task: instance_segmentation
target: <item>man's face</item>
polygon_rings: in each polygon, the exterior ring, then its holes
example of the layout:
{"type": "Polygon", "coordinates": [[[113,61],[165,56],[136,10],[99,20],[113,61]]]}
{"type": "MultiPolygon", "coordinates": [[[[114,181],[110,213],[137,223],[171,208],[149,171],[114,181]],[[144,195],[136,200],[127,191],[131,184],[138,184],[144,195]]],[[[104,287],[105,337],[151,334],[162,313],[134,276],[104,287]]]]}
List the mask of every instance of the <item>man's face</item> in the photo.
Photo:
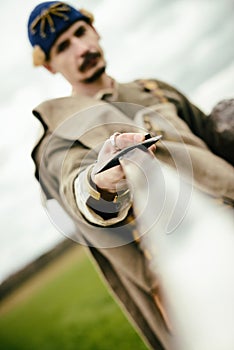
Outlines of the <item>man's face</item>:
{"type": "Polygon", "coordinates": [[[50,52],[49,66],[47,67],[53,72],[60,72],[68,82],[73,86],[80,83],[87,83],[93,81],[98,76],[99,72],[104,71],[105,65],[105,61],[103,56],[103,52],[99,44],[99,36],[93,27],[92,27],[84,21],[79,21],[74,23],[71,27],[59,36],[52,48],[50,52]]]}

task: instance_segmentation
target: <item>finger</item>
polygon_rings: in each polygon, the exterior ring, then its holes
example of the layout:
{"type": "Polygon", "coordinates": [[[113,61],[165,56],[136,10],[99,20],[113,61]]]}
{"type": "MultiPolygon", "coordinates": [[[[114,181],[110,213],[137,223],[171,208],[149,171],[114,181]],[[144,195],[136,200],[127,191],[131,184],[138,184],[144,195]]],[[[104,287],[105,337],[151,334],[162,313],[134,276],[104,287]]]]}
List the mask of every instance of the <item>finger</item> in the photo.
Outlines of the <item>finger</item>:
{"type": "Polygon", "coordinates": [[[156,144],[152,144],[154,145],[151,145],[148,149],[150,152],[154,154],[155,152],[157,147],[156,144]]]}
{"type": "Polygon", "coordinates": [[[119,182],[125,178],[125,176],[121,166],[117,166],[102,172],[103,173],[95,174],[94,177],[94,181],[97,186],[102,189],[111,192],[116,192],[116,187],[119,182]]]}
{"type": "Polygon", "coordinates": [[[144,134],[140,133],[122,133],[116,137],[116,145],[119,149],[123,149],[129,146],[142,142],[145,138],[144,134]]]}

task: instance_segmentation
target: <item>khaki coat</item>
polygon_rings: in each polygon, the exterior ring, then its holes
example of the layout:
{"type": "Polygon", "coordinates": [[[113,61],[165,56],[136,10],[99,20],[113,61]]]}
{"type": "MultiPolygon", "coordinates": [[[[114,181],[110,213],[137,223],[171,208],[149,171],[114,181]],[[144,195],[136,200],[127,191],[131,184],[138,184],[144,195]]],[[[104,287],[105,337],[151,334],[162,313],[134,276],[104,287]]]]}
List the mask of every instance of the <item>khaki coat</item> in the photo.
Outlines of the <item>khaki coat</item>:
{"type": "Polygon", "coordinates": [[[89,223],[82,215],[77,207],[75,199],[74,182],[79,173],[95,161],[102,145],[115,131],[124,132],[140,131],[163,135],[162,142],[158,143],[155,156],[163,163],[175,168],[181,175],[186,177],[199,190],[221,202],[226,201],[233,204],[234,194],[234,180],[233,167],[227,162],[210,151],[205,141],[206,129],[206,115],[188,101],[186,97],[176,89],[160,81],[152,80],[140,80],[125,84],[117,84],[115,93],[107,92],[100,95],[100,100],[83,96],[73,96],[55,99],[42,103],[34,109],[33,113],[40,121],[43,127],[43,133],[32,153],[36,168],[36,176],[47,199],[56,199],[74,221],[77,226],[77,232],[71,238],[88,247],[112,291],[129,318],[134,324],[150,348],[157,349],[170,349],[173,336],[168,329],[161,314],[152,297],[154,291],[157,286],[157,282],[149,270],[146,257],[133,237],[135,224],[130,213],[123,223],[105,228],[89,223]]]}

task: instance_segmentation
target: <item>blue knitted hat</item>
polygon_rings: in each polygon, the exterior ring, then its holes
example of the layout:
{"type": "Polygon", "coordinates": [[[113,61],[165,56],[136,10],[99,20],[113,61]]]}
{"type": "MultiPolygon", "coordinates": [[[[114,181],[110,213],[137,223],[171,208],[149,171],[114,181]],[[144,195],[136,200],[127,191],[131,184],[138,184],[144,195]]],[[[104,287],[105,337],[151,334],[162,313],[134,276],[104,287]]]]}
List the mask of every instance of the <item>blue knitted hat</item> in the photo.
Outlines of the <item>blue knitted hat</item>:
{"type": "Polygon", "coordinates": [[[72,25],[75,21],[83,20],[89,23],[92,23],[93,19],[92,15],[88,11],[84,10],[78,10],[71,6],[63,2],[55,1],[49,1],[38,4],[31,13],[28,22],[28,34],[29,40],[31,44],[34,48],[33,57],[34,65],[42,65],[48,57],[51,48],[58,37],[61,34],[72,25]]]}

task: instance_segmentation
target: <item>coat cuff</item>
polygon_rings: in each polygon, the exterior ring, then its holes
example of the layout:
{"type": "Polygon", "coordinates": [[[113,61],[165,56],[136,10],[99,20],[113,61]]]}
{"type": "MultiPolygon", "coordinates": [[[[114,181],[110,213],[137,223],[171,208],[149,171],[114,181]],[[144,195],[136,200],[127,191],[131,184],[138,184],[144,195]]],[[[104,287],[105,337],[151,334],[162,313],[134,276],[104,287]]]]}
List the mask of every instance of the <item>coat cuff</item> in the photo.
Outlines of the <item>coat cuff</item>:
{"type": "Polygon", "coordinates": [[[129,189],[120,193],[113,195],[111,199],[105,200],[107,199],[102,198],[102,194],[97,190],[91,180],[91,173],[94,166],[95,165],[91,165],[85,170],[79,174],[74,183],[75,195],[76,202],[79,209],[89,222],[102,226],[108,226],[113,225],[124,220],[128,214],[128,212],[132,205],[132,197],[129,189]]]}

